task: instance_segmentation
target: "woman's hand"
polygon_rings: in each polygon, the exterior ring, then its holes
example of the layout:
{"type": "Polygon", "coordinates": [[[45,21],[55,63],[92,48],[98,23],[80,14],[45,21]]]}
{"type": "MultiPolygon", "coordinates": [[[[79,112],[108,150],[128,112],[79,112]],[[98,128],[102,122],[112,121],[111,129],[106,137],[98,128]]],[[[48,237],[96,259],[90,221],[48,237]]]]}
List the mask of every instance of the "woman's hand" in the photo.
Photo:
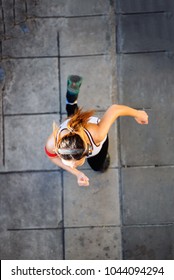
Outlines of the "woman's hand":
{"type": "Polygon", "coordinates": [[[79,171],[78,175],[77,176],[77,181],[79,186],[89,186],[89,179],[84,173],[79,171]]]}
{"type": "Polygon", "coordinates": [[[137,116],[135,118],[136,122],[140,124],[148,124],[148,116],[146,112],[142,110],[137,110],[137,116]]]}

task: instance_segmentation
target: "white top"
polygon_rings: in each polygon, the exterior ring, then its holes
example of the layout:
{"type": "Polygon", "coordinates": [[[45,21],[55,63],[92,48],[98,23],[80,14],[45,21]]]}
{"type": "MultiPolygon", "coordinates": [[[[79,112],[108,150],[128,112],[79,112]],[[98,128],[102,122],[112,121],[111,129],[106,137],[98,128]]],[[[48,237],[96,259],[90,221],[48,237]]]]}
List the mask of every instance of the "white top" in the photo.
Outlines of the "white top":
{"type": "MultiPolygon", "coordinates": [[[[104,139],[99,145],[96,145],[91,134],[88,130],[84,128],[84,131],[88,137],[90,143],[92,147],[92,154],[88,156],[87,157],[87,158],[92,157],[96,155],[100,152],[101,149],[103,144],[105,141],[107,137],[107,135],[104,139]]],[[[60,128],[58,132],[58,136],[60,134],[62,130],[67,129],[67,125],[69,121],[69,119],[65,120],[60,126],[60,128]]],[[[100,120],[98,117],[94,117],[94,116],[89,118],[88,123],[92,123],[97,124],[101,121],[100,120]]]]}

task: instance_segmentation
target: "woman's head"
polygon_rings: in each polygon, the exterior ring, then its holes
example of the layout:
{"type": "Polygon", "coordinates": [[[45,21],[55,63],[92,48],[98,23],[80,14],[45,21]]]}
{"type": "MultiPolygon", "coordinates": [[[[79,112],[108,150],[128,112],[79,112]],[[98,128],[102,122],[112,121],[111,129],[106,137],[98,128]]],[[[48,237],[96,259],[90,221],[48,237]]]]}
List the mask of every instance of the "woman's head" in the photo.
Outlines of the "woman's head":
{"type": "Polygon", "coordinates": [[[86,146],[84,141],[82,139],[78,134],[72,134],[70,133],[62,138],[58,146],[58,147],[57,151],[60,157],[65,160],[78,160],[82,159],[85,155],[86,146]]]}
{"type": "Polygon", "coordinates": [[[86,156],[88,148],[88,144],[87,144],[85,136],[84,129],[90,117],[93,115],[94,111],[89,111],[83,112],[82,109],[78,109],[74,115],[70,117],[67,125],[67,129],[69,132],[65,135],[61,136],[59,132],[58,138],[57,135],[58,130],[54,133],[55,135],[55,150],[63,160],[80,160],[86,156]]]}

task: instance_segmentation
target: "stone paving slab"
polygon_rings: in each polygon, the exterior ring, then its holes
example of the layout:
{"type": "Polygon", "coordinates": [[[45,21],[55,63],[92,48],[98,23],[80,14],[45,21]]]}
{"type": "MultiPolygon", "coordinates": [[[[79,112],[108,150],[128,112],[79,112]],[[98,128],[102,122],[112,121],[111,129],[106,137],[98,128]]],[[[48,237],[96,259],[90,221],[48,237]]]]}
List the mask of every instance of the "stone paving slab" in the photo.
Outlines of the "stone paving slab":
{"type": "Polygon", "coordinates": [[[65,229],[65,259],[70,260],[109,260],[119,260],[122,258],[121,254],[121,237],[120,228],[114,227],[100,227],[88,228],[75,228],[65,229]],[[73,245],[76,244],[76,246],[73,245]]]}
{"type": "Polygon", "coordinates": [[[148,126],[144,126],[137,124],[135,120],[131,118],[127,117],[121,118],[120,121],[120,134],[121,162],[123,166],[143,166],[150,165],[159,164],[160,151],[160,147],[153,142],[154,138],[156,139],[154,131],[155,127],[155,117],[157,117],[158,116],[153,116],[153,122],[152,120],[152,116],[148,111],[149,117],[149,122],[148,126]],[[152,149],[155,148],[156,152],[152,154],[152,149]],[[155,137],[152,137],[152,133],[154,133],[153,136],[155,137]],[[155,160],[154,156],[155,154],[156,158],[155,160]]]}
{"type": "MultiPolygon", "coordinates": [[[[7,207],[7,201],[4,201],[4,197],[3,192],[0,196],[0,239],[2,234],[2,238],[4,235],[3,236],[4,229],[6,229],[8,224],[9,218],[7,212],[6,213],[7,207]]],[[[0,190],[2,189],[3,191],[4,185],[3,187],[2,182],[0,182],[0,190]]],[[[1,173],[0,176],[1,178],[1,173]]]]}
{"type": "Polygon", "coordinates": [[[59,52],[58,50],[58,46],[60,44],[60,56],[85,55],[109,53],[110,44],[111,44],[109,25],[109,19],[106,15],[102,17],[66,18],[62,19],[55,18],[41,19],[34,19],[27,20],[26,26],[28,26],[29,32],[25,33],[19,25],[17,25],[13,28],[12,35],[10,32],[8,40],[3,41],[2,46],[2,52],[4,56],[21,57],[30,57],[57,56],[59,52]],[[58,45],[58,37],[58,32],[60,32],[60,41],[58,45]]]}
{"type": "Polygon", "coordinates": [[[9,60],[6,66],[6,71],[7,75],[6,80],[6,85],[4,93],[4,114],[17,114],[48,113],[57,112],[60,110],[59,105],[59,96],[58,67],[58,63],[57,58],[38,58],[33,59],[23,59],[9,60]]]}
{"type": "Polygon", "coordinates": [[[3,93],[5,81],[5,76],[4,63],[1,63],[0,66],[0,170],[3,169],[3,155],[4,157],[3,152],[3,136],[4,138],[3,133],[3,93]]]}
{"type": "Polygon", "coordinates": [[[20,36],[20,32],[21,23],[23,25],[27,18],[27,14],[26,1],[16,0],[15,1],[11,0],[5,0],[7,1],[2,1],[1,5],[2,7],[2,11],[3,31],[3,39],[8,40],[13,38],[17,35],[18,36],[20,36]]]}
{"type": "Polygon", "coordinates": [[[121,119],[120,123],[121,123],[120,129],[121,135],[121,154],[122,164],[128,166],[143,166],[150,165],[154,166],[169,165],[174,165],[174,155],[170,152],[173,150],[174,136],[174,131],[173,126],[169,126],[173,121],[173,106],[170,102],[167,104],[171,104],[170,110],[166,110],[166,106],[162,106],[157,109],[147,110],[149,117],[149,124],[145,126],[138,125],[135,121],[131,118],[126,117],[121,119]]]}
{"type": "Polygon", "coordinates": [[[154,54],[119,55],[119,72],[118,77],[120,96],[120,103],[126,104],[135,108],[148,108],[149,120],[149,125],[146,127],[140,127],[133,121],[128,118],[121,118],[121,137],[122,159],[123,164],[130,165],[144,165],[173,164],[174,161],[173,154],[168,152],[173,146],[173,130],[171,126],[167,126],[166,123],[171,123],[173,120],[173,94],[172,96],[173,88],[173,55],[161,53],[154,54]],[[166,110],[170,104],[170,110],[166,110]],[[161,137],[161,135],[165,135],[165,137],[161,137]]]}
{"type": "Polygon", "coordinates": [[[15,25],[12,30],[8,30],[9,34],[8,35],[9,39],[2,42],[2,50],[3,56],[18,57],[41,57],[56,56],[58,55],[58,51],[57,34],[62,23],[61,19],[48,18],[46,19],[28,19],[26,23],[25,23],[27,31],[23,27],[19,25],[15,25]]]}
{"type": "Polygon", "coordinates": [[[65,96],[66,98],[65,92],[67,80],[67,76],[71,74],[75,74],[83,76],[83,80],[78,100],[80,106],[84,107],[86,109],[105,110],[111,105],[112,101],[112,89],[113,85],[112,72],[112,63],[110,55],[100,55],[102,56],[83,57],[65,58],[61,58],[60,69],[61,67],[61,88],[62,98],[61,96],[63,112],[65,112],[65,96]]]}
{"type": "Polygon", "coordinates": [[[60,56],[74,56],[87,55],[104,54],[108,54],[110,50],[111,46],[111,40],[110,35],[111,37],[110,31],[111,33],[109,22],[109,17],[105,16],[97,17],[69,18],[64,19],[64,28],[61,28],[60,33],[60,56]]]}
{"type": "Polygon", "coordinates": [[[147,1],[141,0],[116,0],[116,12],[119,13],[136,13],[155,12],[164,11],[168,10],[169,2],[171,2],[172,1],[168,1],[158,0],[159,1],[153,0],[145,0],[147,1]]]}
{"type": "Polygon", "coordinates": [[[168,37],[169,33],[170,23],[167,19],[165,13],[157,13],[153,14],[144,14],[124,15],[120,16],[118,20],[117,47],[117,53],[129,53],[153,51],[163,51],[168,49],[171,38],[172,37],[168,37]],[[121,39],[119,41],[119,35],[121,39]]]}
{"type": "MultiPolygon", "coordinates": [[[[3,90],[2,92],[3,84],[4,82],[0,80],[0,171],[3,170],[4,167],[3,164],[4,153],[3,148],[3,137],[4,139],[3,130],[3,110],[2,106],[3,102],[3,90]]],[[[0,64],[0,69],[2,69],[1,66],[0,64]]]]}
{"type": "Polygon", "coordinates": [[[47,157],[44,152],[44,147],[48,137],[52,132],[52,125],[53,121],[59,122],[59,114],[51,114],[49,115],[39,115],[17,116],[13,116],[5,117],[5,163],[6,171],[46,170],[59,168],[52,163],[47,157]]]}
{"type": "Polygon", "coordinates": [[[7,1],[3,1],[3,3],[1,3],[3,10],[3,15],[4,21],[8,27],[12,26],[10,27],[14,26],[15,21],[14,14],[14,4],[13,0],[5,0],[7,1]]]}
{"type": "Polygon", "coordinates": [[[173,95],[172,93],[174,89],[173,82],[174,58],[172,54],[168,53],[150,53],[148,54],[135,54],[117,55],[118,68],[118,76],[117,80],[119,88],[119,101],[124,104],[128,104],[130,106],[138,108],[159,108],[159,111],[161,106],[168,106],[168,104],[172,105],[169,100],[173,100],[173,95]]]}
{"type": "Polygon", "coordinates": [[[173,223],[174,221],[173,211],[174,191],[173,187],[174,175],[174,169],[171,167],[159,167],[157,168],[126,168],[122,170],[122,175],[123,211],[123,223],[127,225],[142,224],[156,224],[173,223]]]}
{"type": "Polygon", "coordinates": [[[172,247],[172,259],[174,259],[174,225],[171,225],[171,242],[170,246],[172,247]]]}
{"type": "Polygon", "coordinates": [[[120,225],[119,193],[118,172],[119,171],[110,169],[105,173],[100,173],[87,170],[83,172],[90,178],[90,187],[79,187],[77,183],[76,177],[70,174],[64,172],[64,221],[65,227],[84,226],[101,226],[116,225],[120,225]]]}
{"type": "MultiPolygon", "coordinates": [[[[0,12],[0,40],[1,42],[4,38],[4,27],[2,19],[2,16],[0,12]]],[[[2,55],[0,51],[0,57],[2,55]]]]}
{"type": "MultiPolygon", "coordinates": [[[[1,260],[7,259],[11,259],[9,253],[9,231],[8,231],[4,228],[3,230],[2,225],[0,225],[0,241],[1,239],[0,246],[0,256],[1,260]]],[[[0,218],[0,223],[1,221],[2,215],[0,218]]]]}
{"type": "Polygon", "coordinates": [[[1,199],[2,203],[0,207],[1,211],[1,217],[3,217],[3,223],[6,224],[6,227],[11,229],[36,228],[42,227],[43,228],[47,228],[49,227],[56,228],[61,225],[62,215],[62,208],[61,193],[62,195],[61,177],[59,172],[42,172],[32,173],[22,173],[0,174],[1,187],[0,185],[1,199]]]}
{"type": "Polygon", "coordinates": [[[26,21],[28,15],[27,14],[27,8],[26,1],[16,0],[15,1],[14,5],[15,4],[14,8],[15,14],[15,20],[16,24],[26,21]]]}
{"type": "MultiPolygon", "coordinates": [[[[62,230],[54,230],[36,230],[14,231],[9,231],[5,233],[5,236],[8,236],[6,244],[1,242],[0,249],[0,253],[1,259],[27,260],[42,260],[61,259],[63,258],[62,239],[62,230]]],[[[4,237],[3,235],[3,240],[5,240],[4,237]]]]}
{"type": "Polygon", "coordinates": [[[148,226],[146,227],[123,227],[123,237],[124,259],[129,260],[174,260],[173,249],[173,226],[148,226]]]}
{"type": "Polygon", "coordinates": [[[42,0],[42,2],[37,2],[33,0],[29,0],[27,3],[28,10],[28,14],[31,15],[44,17],[49,16],[53,17],[57,16],[62,17],[76,16],[93,15],[103,14],[108,13],[109,9],[109,1],[101,0],[90,0],[86,1],[76,0],[70,1],[72,0],[65,0],[67,1],[62,0],[56,1],[58,0],[52,0],[48,2],[47,0],[42,0]]]}
{"type": "Polygon", "coordinates": [[[3,125],[3,120],[1,114],[0,117],[0,171],[2,167],[3,169],[3,126],[2,123],[3,125]]]}

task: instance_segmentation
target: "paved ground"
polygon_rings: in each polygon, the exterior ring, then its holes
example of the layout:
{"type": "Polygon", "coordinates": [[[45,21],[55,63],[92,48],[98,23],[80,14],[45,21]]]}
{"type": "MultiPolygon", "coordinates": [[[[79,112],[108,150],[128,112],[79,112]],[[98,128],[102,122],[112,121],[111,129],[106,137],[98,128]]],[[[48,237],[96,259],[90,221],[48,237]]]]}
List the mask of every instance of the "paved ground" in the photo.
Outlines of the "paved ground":
{"type": "Polygon", "coordinates": [[[174,259],[174,232],[173,221],[174,188],[173,119],[173,78],[174,18],[172,1],[139,0],[135,1],[121,0],[114,1],[98,0],[65,0],[43,0],[1,1],[0,44],[1,59],[0,64],[0,191],[0,259],[174,259]],[[110,143],[111,165],[108,171],[103,175],[93,172],[86,163],[82,168],[90,179],[90,188],[79,188],[74,177],[51,164],[44,153],[44,144],[52,129],[52,123],[55,119],[59,124],[65,117],[65,102],[66,80],[68,74],[81,74],[84,78],[78,102],[85,108],[94,108],[99,116],[114,102],[124,103],[136,108],[145,108],[149,114],[150,124],[146,127],[137,125],[131,118],[123,118],[116,122],[110,132],[110,143]]]}

